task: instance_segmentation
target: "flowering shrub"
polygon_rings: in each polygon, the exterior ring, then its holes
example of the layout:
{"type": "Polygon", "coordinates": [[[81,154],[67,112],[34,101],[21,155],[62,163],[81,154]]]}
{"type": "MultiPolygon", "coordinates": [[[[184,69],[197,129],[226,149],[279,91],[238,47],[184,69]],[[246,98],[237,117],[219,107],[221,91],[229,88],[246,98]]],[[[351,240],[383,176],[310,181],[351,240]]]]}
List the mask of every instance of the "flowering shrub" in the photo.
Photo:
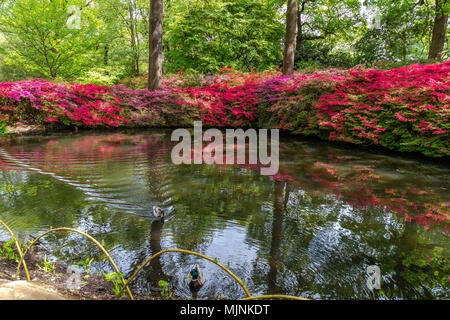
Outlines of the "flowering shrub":
{"type": "Polygon", "coordinates": [[[386,71],[366,70],[358,71],[349,69],[348,74],[320,74],[304,79],[294,76],[295,81],[299,81],[298,91],[302,98],[288,101],[280,100],[271,108],[267,109],[270,114],[269,125],[290,130],[295,133],[318,136],[332,141],[341,141],[366,145],[373,144],[401,151],[409,151],[420,152],[428,156],[450,156],[449,114],[450,90],[449,74],[450,70],[450,61],[441,64],[429,65],[415,65],[386,71]]]}
{"type": "Polygon", "coordinates": [[[0,120],[6,120],[12,124],[19,122],[24,122],[49,125],[53,124],[58,125],[88,127],[111,126],[116,127],[130,122],[122,116],[119,105],[122,101],[110,94],[110,89],[106,87],[92,85],[70,84],[56,84],[38,79],[28,81],[22,81],[11,83],[0,83],[0,120]]]}
{"type": "Polygon", "coordinates": [[[363,145],[377,145],[400,151],[420,152],[428,156],[442,157],[450,155],[449,115],[450,87],[449,77],[450,61],[441,64],[427,65],[416,65],[385,71],[369,70],[359,67],[348,70],[331,69],[283,77],[278,71],[242,74],[226,67],[216,76],[199,76],[193,80],[181,73],[164,80],[161,90],[151,91],[144,89],[134,90],[122,85],[110,87],[74,84],[56,84],[38,79],[11,83],[0,83],[0,121],[7,121],[11,124],[21,121],[39,123],[49,126],[59,125],[92,127],[103,126],[191,126],[194,120],[202,120],[204,125],[218,127],[255,127],[280,128],[296,134],[317,136],[325,140],[346,142],[363,145]],[[188,86],[193,81],[197,83],[198,87],[188,86]]]}
{"type": "Polygon", "coordinates": [[[342,140],[360,144],[367,143],[379,144],[385,147],[402,151],[419,151],[427,155],[450,154],[449,141],[449,120],[450,84],[448,77],[450,70],[450,62],[439,65],[414,65],[393,70],[381,71],[350,72],[351,76],[350,80],[338,86],[336,93],[322,96],[315,105],[318,111],[317,116],[317,125],[330,128],[329,140],[342,140]]]}
{"type": "Polygon", "coordinates": [[[176,88],[165,88],[155,91],[151,91],[143,89],[137,90],[130,89],[122,85],[116,85],[111,88],[111,93],[116,97],[123,101],[122,106],[123,112],[126,116],[134,125],[139,127],[154,126],[160,127],[165,126],[173,127],[176,126],[189,126],[195,119],[200,119],[199,112],[192,104],[185,100],[182,100],[178,91],[176,88]]]}

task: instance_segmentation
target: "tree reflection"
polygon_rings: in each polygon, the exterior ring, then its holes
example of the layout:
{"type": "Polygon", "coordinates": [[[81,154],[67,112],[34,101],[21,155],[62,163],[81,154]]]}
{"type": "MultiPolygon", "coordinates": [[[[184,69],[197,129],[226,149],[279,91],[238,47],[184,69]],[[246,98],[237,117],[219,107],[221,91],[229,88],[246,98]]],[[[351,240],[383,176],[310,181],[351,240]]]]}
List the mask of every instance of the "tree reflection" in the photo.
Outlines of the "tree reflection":
{"type": "MultiPolygon", "coordinates": [[[[161,240],[162,230],[164,225],[164,221],[153,221],[151,225],[150,242],[150,254],[153,255],[161,251],[161,240]]],[[[146,273],[148,274],[147,278],[149,283],[152,287],[157,288],[159,280],[163,280],[165,277],[161,263],[160,256],[157,257],[150,262],[150,270],[146,273]]]]}
{"type": "Polygon", "coordinates": [[[284,189],[284,182],[276,181],[274,183],[273,219],[272,224],[272,229],[271,242],[269,263],[270,267],[268,275],[268,294],[274,294],[280,292],[279,288],[277,284],[278,264],[281,264],[280,257],[280,247],[282,242],[283,224],[283,216],[285,208],[284,189]]]}

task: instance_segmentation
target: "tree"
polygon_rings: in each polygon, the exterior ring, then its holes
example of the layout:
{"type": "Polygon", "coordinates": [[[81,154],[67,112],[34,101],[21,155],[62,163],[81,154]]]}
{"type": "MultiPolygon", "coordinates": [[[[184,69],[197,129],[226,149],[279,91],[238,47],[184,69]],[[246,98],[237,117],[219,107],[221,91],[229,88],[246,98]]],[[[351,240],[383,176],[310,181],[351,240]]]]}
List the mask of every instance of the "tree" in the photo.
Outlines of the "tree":
{"type": "Polygon", "coordinates": [[[310,65],[312,61],[316,65],[322,67],[334,66],[341,67],[348,67],[353,65],[352,53],[346,47],[356,39],[361,28],[364,24],[361,14],[361,4],[359,0],[299,0],[299,6],[297,24],[297,35],[296,48],[295,67],[300,68],[304,65],[310,65]]]}
{"type": "Polygon", "coordinates": [[[258,71],[267,69],[277,65],[282,58],[282,52],[280,44],[284,36],[284,25],[282,21],[278,3],[274,4],[272,0],[236,0],[232,1],[214,0],[207,1],[199,0],[180,0],[172,4],[165,20],[165,38],[164,43],[166,68],[167,72],[176,72],[180,70],[216,73],[225,66],[248,71],[254,68],[258,71]]]}
{"type": "Polygon", "coordinates": [[[444,47],[447,29],[448,19],[448,0],[436,0],[435,4],[436,6],[435,12],[435,16],[432,33],[432,37],[430,45],[428,58],[431,60],[441,60],[444,47]]]}
{"type": "Polygon", "coordinates": [[[79,26],[73,27],[67,23],[72,14],[68,12],[69,6],[66,1],[60,0],[49,1],[29,0],[5,1],[0,8],[0,30],[4,33],[13,54],[24,61],[32,68],[52,79],[62,76],[68,78],[80,73],[82,69],[89,66],[91,59],[89,53],[99,43],[100,37],[96,29],[95,8],[88,3],[80,0],[71,2],[82,10],[82,18],[79,26]]]}
{"type": "Polygon", "coordinates": [[[288,0],[287,10],[286,17],[286,33],[284,46],[283,67],[282,72],[287,75],[294,73],[294,63],[296,44],[296,34],[298,14],[298,0],[288,0]]]}
{"type": "Polygon", "coordinates": [[[359,63],[373,64],[374,62],[381,61],[399,63],[403,65],[414,62],[424,62],[428,59],[441,60],[445,52],[448,13],[450,8],[450,2],[446,0],[414,0],[398,1],[376,0],[367,0],[364,4],[367,11],[371,13],[369,17],[375,15],[374,10],[380,18],[377,26],[366,25],[361,28],[362,34],[360,38],[354,46],[357,59],[359,63]]]}
{"type": "Polygon", "coordinates": [[[105,43],[105,57],[104,62],[107,66],[110,57],[126,66],[127,72],[131,77],[139,76],[141,72],[142,56],[147,56],[148,44],[148,35],[149,29],[148,25],[149,19],[149,5],[148,0],[124,0],[120,1],[114,0],[103,0],[101,4],[103,9],[102,14],[102,19],[108,27],[107,33],[107,37],[110,41],[105,43]]]}
{"type": "Polygon", "coordinates": [[[148,90],[155,90],[159,88],[161,84],[162,76],[163,53],[162,48],[163,22],[163,0],[150,0],[150,19],[149,23],[150,29],[149,48],[150,46],[149,55],[149,67],[148,90]]]}
{"type": "Polygon", "coordinates": [[[301,47],[303,41],[310,40],[329,40],[329,42],[338,42],[332,41],[331,36],[337,37],[341,40],[350,40],[356,33],[362,22],[360,11],[361,5],[359,0],[300,0],[299,5],[297,24],[297,48],[301,47]]]}
{"type": "Polygon", "coordinates": [[[412,47],[417,41],[420,35],[424,29],[423,22],[425,20],[411,1],[397,2],[388,3],[384,0],[375,0],[367,4],[369,9],[369,15],[368,19],[372,19],[374,23],[369,23],[362,28],[362,34],[359,40],[355,43],[354,48],[356,52],[357,62],[370,65],[378,61],[393,61],[397,62],[401,61],[406,62],[412,47]],[[378,17],[378,22],[376,23],[377,18],[374,17],[378,17]]]}

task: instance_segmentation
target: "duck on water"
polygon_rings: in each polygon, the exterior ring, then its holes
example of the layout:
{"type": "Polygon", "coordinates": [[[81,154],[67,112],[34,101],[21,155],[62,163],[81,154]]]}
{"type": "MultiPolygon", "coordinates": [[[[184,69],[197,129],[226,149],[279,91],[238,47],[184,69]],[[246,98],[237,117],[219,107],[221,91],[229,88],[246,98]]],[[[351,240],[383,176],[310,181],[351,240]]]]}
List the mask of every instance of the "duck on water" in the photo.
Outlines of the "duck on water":
{"type": "Polygon", "coordinates": [[[191,280],[189,284],[190,289],[194,291],[198,291],[204,285],[205,281],[205,279],[203,273],[200,269],[198,265],[199,264],[194,264],[191,269],[191,270],[187,276],[188,280],[190,278],[191,280]]]}
{"type": "Polygon", "coordinates": [[[153,206],[153,216],[156,218],[160,219],[164,219],[164,214],[165,214],[164,210],[157,206],[153,206]]]}

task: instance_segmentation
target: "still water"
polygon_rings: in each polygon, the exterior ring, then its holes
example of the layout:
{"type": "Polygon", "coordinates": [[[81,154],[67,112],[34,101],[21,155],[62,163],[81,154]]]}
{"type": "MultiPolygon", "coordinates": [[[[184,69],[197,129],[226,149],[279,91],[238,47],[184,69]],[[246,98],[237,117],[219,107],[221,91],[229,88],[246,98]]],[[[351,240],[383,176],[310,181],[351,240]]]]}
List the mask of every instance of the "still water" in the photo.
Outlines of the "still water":
{"type": "MultiPolygon", "coordinates": [[[[203,253],[226,265],[243,280],[253,295],[277,293],[316,299],[362,299],[449,298],[450,288],[450,222],[450,167],[446,164],[437,164],[340,147],[321,142],[283,136],[280,142],[280,173],[274,177],[261,176],[256,166],[204,165],[173,165],[169,157],[174,143],[170,141],[170,131],[101,132],[27,137],[0,138],[0,216],[23,241],[52,227],[70,227],[89,233],[105,244],[125,277],[131,276],[135,269],[154,253],[166,248],[181,248],[203,253]],[[366,268],[375,264],[381,269],[381,290],[370,290],[366,283],[366,268]],[[154,204],[165,208],[171,213],[164,222],[152,220],[151,213],[154,204]]],[[[246,296],[238,284],[214,264],[193,256],[177,253],[167,253],[147,266],[133,284],[133,289],[146,292],[158,286],[159,279],[167,281],[175,295],[185,298],[191,297],[186,277],[192,264],[198,263],[206,277],[206,283],[198,293],[199,300],[218,297],[239,298],[246,296]]],[[[80,235],[69,234],[51,234],[44,239],[45,246],[53,252],[53,258],[72,263],[93,256],[92,271],[113,272],[112,268],[98,249],[80,235]]],[[[8,235],[1,229],[0,240],[8,240],[8,235]]]]}

